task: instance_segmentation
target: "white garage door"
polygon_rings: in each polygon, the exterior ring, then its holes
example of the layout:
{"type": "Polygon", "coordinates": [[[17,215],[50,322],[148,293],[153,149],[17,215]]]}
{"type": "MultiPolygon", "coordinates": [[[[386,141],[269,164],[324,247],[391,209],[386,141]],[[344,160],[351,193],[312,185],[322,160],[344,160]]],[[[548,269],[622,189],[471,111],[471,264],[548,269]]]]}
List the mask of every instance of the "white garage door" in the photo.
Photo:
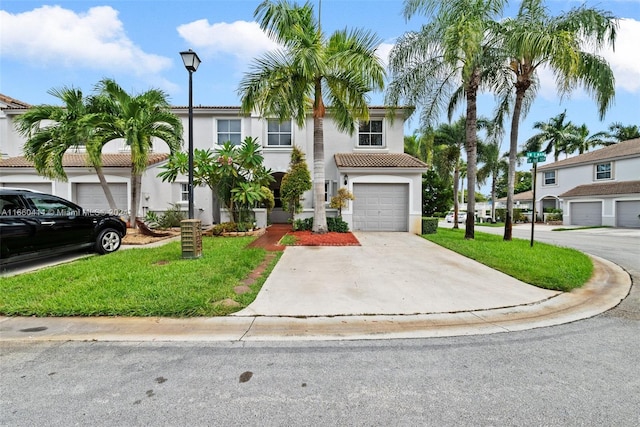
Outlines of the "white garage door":
{"type": "Polygon", "coordinates": [[[51,183],[3,183],[3,187],[19,188],[24,189],[28,189],[49,194],[52,192],[52,187],[51,183]]]}
{"type": "MultiPolygon", "coordinates": [[[[103,190],[100,184],[80,183],[76,185],[76,203],[85,209],[103,211],[108,212],[110,208],[103,190]]],[[[123,183],[121,184],[111,184],[109,185],[118,210],[125,211],[127,208],[127,185],[123,183]]]]}
{"type": "Polygon", "coordinates": [[[598,226],[602,225],[602,202],[575,202],[570,204],[571,214],[571,225],[592,226],[598,226]]]}
{"type": "Polygon", "coordinates": [[[640,201],[617,201],[616,204],[616,227],[640,228],[640,201]]]}
{"type": "Polygon", "coordinates": [[[354,184],[353,191],[355,198],[353,205],[353,226],[354,230],[368,231],[408,231],[408,220],[409,188],[408,184],[354,184]]]}

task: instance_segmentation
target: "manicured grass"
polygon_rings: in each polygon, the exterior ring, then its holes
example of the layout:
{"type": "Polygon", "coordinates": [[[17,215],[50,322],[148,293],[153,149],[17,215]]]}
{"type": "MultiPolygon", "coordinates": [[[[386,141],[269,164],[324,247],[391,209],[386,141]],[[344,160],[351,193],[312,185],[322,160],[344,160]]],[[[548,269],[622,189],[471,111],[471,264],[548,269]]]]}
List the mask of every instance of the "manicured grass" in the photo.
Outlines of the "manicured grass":
{"type": "Polygon", "coordinates": [[[509,242],[503,241],[502,236],[476,232],[474,240],[464,240],[464,229],[455,230],[439,228],[437,233],[422,236],[426,239],[509,275],[524,282],[543,288],[563,291],[567,291],[581,286],[589,280],[593,271],[593,265],[589,257],[582,253],[573,249],[554,246],[538,242],[531,249],[529,240],[515,239],[509,242]]]}
{"type": "Polygon", "coordinates": [[[478,223],[474,224],[477,226],[486,227],[491,227],[500,228],[500,227],[504,228],[505,224],[501,222],[492,223],[486,222],[482,222],[484,223],[478,223]]]}
{"type": "Polygon", "coordinates": [[[296,243],[297,239],[294,235],[288,234],[287,234],[283,236],[279,243],[282,245],[287,246],[293,245],[296,243]]]}
{"type": "Polygon", "coordinates": [[[180,242],[173,242],[159,247],[124,250],[105,256],[92,256],[67,264],[0,280],[0,314],[6,315],[41,316],[163,316],[172,317],[225,315],[245,307],[253,301],[268,274],[278,260],[277,256],[271,263],[265,275],[251,286],[251,292],[237,296],[233,290],[255,268],[263,261],[266,253],[263,249],[245,247],[255,238],[251,237],[233,238],[217,238],[203,237],[203,256],[198,259],[182,259],[180,242]],[[234,299],[241,307],[230,308],[218,303],[225,299],[234,299]]]}

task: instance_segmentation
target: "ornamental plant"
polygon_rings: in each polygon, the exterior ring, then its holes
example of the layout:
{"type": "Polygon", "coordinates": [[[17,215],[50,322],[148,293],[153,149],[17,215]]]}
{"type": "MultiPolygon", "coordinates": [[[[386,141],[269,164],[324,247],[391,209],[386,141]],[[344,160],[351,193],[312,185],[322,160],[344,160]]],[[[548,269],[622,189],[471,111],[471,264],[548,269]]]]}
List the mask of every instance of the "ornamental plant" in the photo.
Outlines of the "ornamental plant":
{"type": "Polygon", "coordinates": [[[330,207],[333,208],[338,209],[338,217],[342,217],[341,213],[343,208],[346,208],[349,200],[355,200],[355,196],[344,187],[341,187],[338,191],[338,195],[331,197],[330,207]]]}
{"type": "Polygon", "coordinates": [[[289,167],[287,172],[282,179],[280,191],[281,199],[283,204],[283,208],[291,214],[291,220],[293,220],[295,213],[302,212],[302,196],[305,191],[311,190],[312,186],[310,173],[305,160],[305,155],[298,147],[294,146],[291,155],[289,167]]]}

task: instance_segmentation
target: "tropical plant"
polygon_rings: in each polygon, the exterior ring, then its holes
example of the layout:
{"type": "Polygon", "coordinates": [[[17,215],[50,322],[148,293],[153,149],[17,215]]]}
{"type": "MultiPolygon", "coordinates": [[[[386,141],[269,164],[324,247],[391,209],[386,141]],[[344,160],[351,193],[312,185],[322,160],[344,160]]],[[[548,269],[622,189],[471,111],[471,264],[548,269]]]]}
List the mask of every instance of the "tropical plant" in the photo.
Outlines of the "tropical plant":
{"type": "MultiPolygon", "coordinates": [[[[240,218],[246,215],[251,207],[255,207],[260,203],[265,203],[268,209],[273,197],[266,186],[273,180],[269,170],[265,168],[263,164],[264,158],[261,153],[261,147],[256,138],[246,137],[241,144],[237,146],[227,141],[217,151],[194,149],[193,176],[195,186],[206,185],[216,193],[232,216],[233,222],[240,222],[247,218],[240,218]]],[[[179,175],[186,175],[188,171],[188,154],[183,152],[175,152],[163,167],[163,171],[158,174],[162,181],[175,182],[179,175]]]]}
{"type": "Polygon", "coordinates": [[[498,181],[501,175],[506,175],[508,171],[508,162],[504,155],[500,154],[500,144],[496,141],[479,144],[478,149],[478,159],[482,164],[477,173],[479,186],[485,184],[490,178],[491,182],[491,218],[495,222],[495,208],[497,200],[497,187],[498,181]]]}
{"type": "Polygon", "coordinates": [[[636,125],[624,125],[619,122],[613,122],[608,128],[608,132],[603,132],[604,136],[609,137],[608,145],[633,139],[640,138],[640,128],[636,125]]]}
{"type": "Polygon", "coordinates": [[[548,122],[538,121],[534,123],[533,128],[541,131],[529,138],[524,144],[523,152],[536,152],[543,151],[547,154],[553,153],[554,161],[558,161],[559,156],[563,153],[567,154],[576,143],[578,139],[577,128],[569,121],[565,123],[566,111],[550,119],[548,122]],[[546,142],[546,146],[543,146],[546,142]]]}
{"type": "Polygon", "coordinates": [[[283,208],[289,212],[291,216],[292,221],[296,212],[301,212],[302,208],[301,200],[304,192],[311,190],[312,186],[311,177],[305,159],[304,153],[296,146],[294,146],[291,153],[289,167],[287,172],[282,178],[280,190],[280,196],[283,204],[283,208]]]}
{"type": "Polygon", "coordinates": [[[63,156],[67,151],[85,147],[88,153],[88,164],[94,168],[110,208],[115,211],[117,207],[102,171],[101,156],[102,145],[95,138],[95,128],[90,124],[94,113],[92,106],[88,99],[84,98],[81,90],[73,88],[64,87],[60,89],[52,89],[47,92],[62,101],[65,106],[42,105],[34,106],[16,119],[16,128],[19,133],[27,138],[23,148],[26,159],[34,163],[34,167],[38,173],[46,177],[66,181],[67,176],[63,166],[63,156]]]}
{"type": "Polygon", "coordinates": [[[429,165],[431,165],[433,161],[434,132],[430,127],[424,132],[414,131],[413,135],[405,136],[404,139],[404,152],[424,162],[429,165]]]}
{"type": "Polygon", "coordinates": [[[369,121],[367,92],[377,89],[382,89],[384,81],[384,67],[375,52],[380,40],[373,34],[364,30],[337,31],[327,38],[321,30],[319,21],[315,19],[312,5],[308,2],[301,6],[286,0],[271,1],[267,0],[258,6],[254,14],[263,30],[275,41],[282,46],[281,50],[268,53],[254,62],[251,70],[242,80],[239,87],[242,99],[241,106],[243,112],[250,113],[257,109],[264,116],[276,117],[282,120],[292,119],[302,128],[310,110],[313,116],[313,155],[314,233],[324,233],[328,230],[325,204],[324,147],[323,118],[330,113],[338,129],[351,134],[356,130],[356,120],[369,121]]]}
{"type": "Polygon", "coordinates": [[[341,218],[342,216],[342,209],[348,207],[348,200],[355,200],[354,196],[346,187],[341,187],[338,191],[337,195],[331,198],[330,207],[338,210],[338,217],[341,218]]]}
{"type": "MultiPolygon", "coordinates": [[[[486,37],[494,19],[500,14],[507,0],[455,0],[444,2],[436,0],[404,0],[404,16],[410,19],[416,12],[423,12],[432,21],[417,32],[409,32],[400,37],[391,52],[389,64],[393,79],[387,90],[387,104],[395,106],[403,99],[407,104],[423,107],[421,118],[423,126],[432,124],[446,106],[450,119],[457,105],[464,102],[466,106],[465,138],[467,155],[467,176],[469,193],[467,211],[474,212],[475,208],[477,119],[477,94],[482,89],[494,86],[497,80],[504,77],[497,70],[492,38],[486,37]]],[[[465,238],[474,239],[474,215],[469,215],[466,222],[465,238]]]]}
{"type": "Polygon", "coordinates": [[[183,129],[181,120],[171,112],[170,105],[164,92],[156,89],[152,89],[137,95],[131,95],[123,89],[112,79],[102,79],[96,87],[99,93],[91,100],[100,113],[91,122],[96,128],[96,138],[100,145],[119,138],[123,139],[131,155],[131,226],[135,227],[140,201],[142,176],[148,165],[148,157],[153,148],[154,139],[165,141],[171,153],[178,151],[181,146],[183,129]]]}
{"type": "Polygon", "coordinates": [[[568,145],[565,152],[570,155],[577,151],[580,154],[586,153],[592,148],[603,145],[610,145],[610,143],[604,140],[601,132],[589,135],[589,130],[586,124],[582,124],[581,126],[576,126],[574,130],[574,138],[568,145]]]}
{"type": "Polygon", "coordinates": [[[580,84],[596,98],[600,117],[603,117],[615,94],[614,79],[613,72],[604,58],[589,52],[594,48],[598,49],[606,45],[614,45],[617,28],[617,19],[609,12],[583,6],[571,10],[558,16],[550,16],[542,0],[522,0],[517,17],[504,19],[493,27],[500,36],[505,55],[508,59],[509,69],[513,76],[511,89],[503,94],[505,99],[514,95],[510,137],[507,207],[507,214],[503,239],[512,240],[512,222],[513,200],[518,144],[518,132],[523,103],[530,90],[535,91],[535,83],[537,79],[537,70],[542,66],[548,67],[554,73],[560,94],[567,94],[580,84]]]}
{"type": "MultiPolygon", "coordinates": [[[[456,219],[459,211],[459,188],[461,171],[463,164],[461,157],[466,140],[465,121],[465,117],[460,117],[456,122],[441,124],[434,130],[434,146],[437,154],[434,157],[440,171],[449,175],[453,174],[453,194],[454,212],[456,219]]],[[[458,224],[455,220],[453,227],[458,229],[458,224]]]]}

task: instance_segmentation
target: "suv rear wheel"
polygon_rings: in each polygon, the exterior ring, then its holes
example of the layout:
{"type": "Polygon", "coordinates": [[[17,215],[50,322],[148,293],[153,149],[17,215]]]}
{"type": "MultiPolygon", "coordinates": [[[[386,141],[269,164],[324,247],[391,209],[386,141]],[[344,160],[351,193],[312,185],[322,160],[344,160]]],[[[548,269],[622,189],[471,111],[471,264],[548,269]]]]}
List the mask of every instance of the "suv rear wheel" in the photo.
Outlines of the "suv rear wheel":
{"type": "Polygon", "coordinates": [[[96,242],[96,248],[97,252],[101,254],[105,254],[110,253],[116,251],[120,247],[122,239],[120,235],[115,229],[108,228],[101,231],[98,235],[96,242]]]}

